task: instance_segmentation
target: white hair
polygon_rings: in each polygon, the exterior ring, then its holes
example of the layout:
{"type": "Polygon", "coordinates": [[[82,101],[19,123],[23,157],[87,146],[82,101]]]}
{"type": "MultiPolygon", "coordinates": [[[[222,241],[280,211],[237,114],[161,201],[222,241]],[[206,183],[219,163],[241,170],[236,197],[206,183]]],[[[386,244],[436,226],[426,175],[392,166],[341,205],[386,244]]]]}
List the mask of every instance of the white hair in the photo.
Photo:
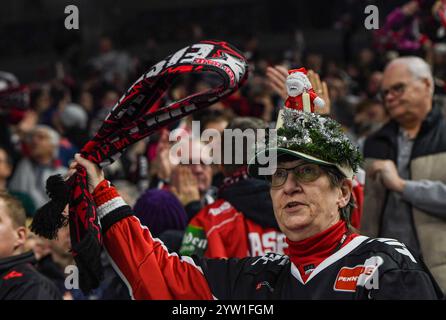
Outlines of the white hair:
{"type": "Polygon", "coordinates": [[[434,81],[430,65],[426,61],[419,57],[415,56],[407,56],[403,57],[400,57],[393,60],[389,63],[389,66],[394,64],[398,64],[400,63],[406,66],[413,77],[419,79],[427,79],[431,85],[431,94],[435,93],[434,92],[434,81]]]}
{"type": "Polygon", "coordinates": [[[42,130],[42,129],[47,132],[50,138],[51,143],[54,147],[54,152],[53,156],[56,158],[58,157],[59,149],[60,137],[59,133],[49,126],[45,125],[37,125],[32,132],[33,135],[37,130],[42,130]]]}
{"type": "Polygon", "coordinates": [[[45,130],[48,134],[50,138],[51,142],[54,146],[59,146],[60,138],[60,136],[57,131],[56,131],[52,128],[49,126],[39,124],[41,125],[36,125],[33,131],[33,135],[37,130],[45,130]]]}

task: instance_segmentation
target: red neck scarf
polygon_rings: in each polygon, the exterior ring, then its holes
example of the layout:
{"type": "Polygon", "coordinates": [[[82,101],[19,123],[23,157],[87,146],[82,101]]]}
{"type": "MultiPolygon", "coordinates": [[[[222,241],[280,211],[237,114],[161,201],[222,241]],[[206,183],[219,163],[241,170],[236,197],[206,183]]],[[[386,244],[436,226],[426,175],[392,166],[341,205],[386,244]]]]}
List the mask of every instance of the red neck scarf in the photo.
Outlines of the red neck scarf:
{"type": "Polygon", "coordinates": [[[285,253],[289,256],[292,262],[298,269],[305,282],[313,270],[324,260],[351,241],[358,234],[349,234],[347,227],[345,222],[341,220],[337,223],[324,231],[308,238],[298,241],[285,240],[288,244],[288,248],[284,249],[285,253]]]}

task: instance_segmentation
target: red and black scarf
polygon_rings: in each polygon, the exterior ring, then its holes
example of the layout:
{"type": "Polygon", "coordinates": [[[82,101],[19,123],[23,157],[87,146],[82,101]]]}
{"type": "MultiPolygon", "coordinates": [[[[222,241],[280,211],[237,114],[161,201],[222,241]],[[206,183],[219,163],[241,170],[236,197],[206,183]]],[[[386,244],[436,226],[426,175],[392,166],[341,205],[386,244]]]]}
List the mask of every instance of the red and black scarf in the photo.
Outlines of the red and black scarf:
{"type": "MultiPolygon", "coordinates": [[[[241,53],[228,43],[219,41],[203,41],[181,49],[155,65],[135,82],[115,105],[96,134],[81,150],[82,156],[102,167],[106,166],[118,159],[127,147],[153,133],[157,130],[183,117],[212,104],[236,91],[247,80],[247,62],[241,53]],[[192,95],[159,109],[157,102],[171,85],[176,77],[191,73],[212,73],[218,75],[221,80],[221,84],[209,90],[192,95]]],[[[69,204],[69,221],[71,236],[72,252],[79,270],[80,287],[85,293],[97,287],[102,279],[102,267],[100,261],[102,238],[95,204],[87,186],[87,177],[85,169],[79,166],[76,173],[65,182],[61,176],[51,176],[47,182],[47,192],[52,200],[38,210],[31,226],[32,231],[41,236],[51,239],[56,238],[58,229],[67,221],[61,213],[67,204],[69,204]]]]}

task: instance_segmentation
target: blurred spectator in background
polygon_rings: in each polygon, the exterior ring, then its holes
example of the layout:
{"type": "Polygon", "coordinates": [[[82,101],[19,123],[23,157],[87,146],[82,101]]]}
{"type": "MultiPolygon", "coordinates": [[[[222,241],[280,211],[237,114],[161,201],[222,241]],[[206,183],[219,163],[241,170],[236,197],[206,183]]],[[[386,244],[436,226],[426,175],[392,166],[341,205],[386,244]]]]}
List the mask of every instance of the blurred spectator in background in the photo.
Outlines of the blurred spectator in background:
{"type": "Polygon", "coordinates": [[[30,96],[30,108],[36,112],[38,116],[39,117],[48,110],[51,106],[51,98],[49,90],[50,89],[46,86],[39,86],[31,91],[30,96]]]}
{"type": "Polygon", "coordinates": [[[39,115],[39,123],[50,126],[61,132],[61,124],[60,122],[61,118],[61,114],[65,108],[71,101],[71,94],[70,90],[66,86],[59,82],[55,82],[51,87],[50,91],[51,99],[51,106],[39,115]]]}
{"type": "Polygon", "coordinates": [[[436,86],[440,88],[439,93],[446,94],[446,43],[439,43],[435,45],[434,51],[433,66],[432,65],[433,70],[434,78],[436,86]]]}
{"type": "MultiPolygon", "coordinates": [[[[358,92],[354,92],[357,94],[361,93],[359,91],[362,87],[368,89],[369,82],[372,76],[376,71],[381,69],[378,63],[374,52],[369,48],[362,48],[359,52],[356,64],[358,71],[358,75],[357,79],[358,84],[358,92]]],[[[381,80],[375,73],[375,82],[381,80]]],[[[374,89],[379,90],[379,87],[374,89]]]]}
{"type": "Polygon", "coordinates": [[[354,123],[349,135],[353,142],[355,142],[361,151],[363,152],[364,143],[366,138],[372,134],[380,129],[388,120],[387,112],[381,102],[376,100],[365,100],[356,105],[355,112],[353,121],[354,123]]]}
{"type": "Polygon", "coordinates": [[[0,147],[0,192],[7,192],[19,200],[22,204],[25,210],[27,217],[32,217],[34,214],[36,208],[35,207],[33,199],[27,194],[22,192],[17,191],[13,191],[7,190],[7,180],[11,175],[13,166],[12,159],[4,148],[0,147]]]}
{"type": "Polygon", "coordinates": [[[331,105],[331,110],[330,114],[332,118],[339,122],[344,128],[349,128],[353,126],[354,107],[359,101],[358,97],[352,95],[348,89],[348,85],[345,79],[338,77],[327,78],[326,80],[330,97],[331,105]]]}
{"type": "Polygon", "coordinates": [[[28,87],[20,84],[16,76],[8,72],[0,71],[0,146],[6,149],[13,161],[14,162],[21,157],[21,141],[26,134],[34,127],[37,122],[37,114],[33,111],[29,110],[29,92],[28,87]]]}
{"type": "Polygon", "coordinates": [[[5,192],[7,190],[6,185],[7,184],[7,180],[10,176],[12,172],[12,162],[7,152],[4,148],[0,147],[0,190],[1,192],[5,192]]]}
{"type": "Polygon", "coordinates": [[[395,50],[402,54],[423,54],[426,50],[430,50],[432,46],[432,42],[429,38],[427,34],[423,33],[421,26],[422,20],[420,15],[421,11],[420,5],[421,7],[423,1],[416,0],[412,0],[399,7],[395,8],[386,18],[384,25],[376,31],[375,40],[378,49],[382,52],[390,50],[395,50]]]}
{"type": "Polygon", "coordinates": [[[55,174],[64,174],[67,169],[61,165],[57,157],[58,155],[60,137],[58,133],[50,127],[42,125],[37,125],[30,135],[29,146],[29,156],[23,158],[18,164],[15,170],[12,178],[9,184],[9,188],[13,191],[18,191],[28,194],[33,200],[36,207],[44,205],[49,199],[46,193],[45,185],[48,177],[55,174]]]}
{"type": "Polygon", "coordinates": [[[169,191],[157,189],[149,189],[138,198],[134,206],[134,211],[136,215],[140,220],[141,224],[148,227],[153,237],[160,238],[169,250],[178,252],[180,247],[184,232],[188,221],[188,217],[184,208],[180,201],[169,191]]]}
{"type": "MultiPolygon", "coordinates": [[[[125,285],[112,268],[105,252],[101,253],[101,261],[104,268],[104,278],[98,288],[86,295],[78,288],[76,288],[75,283],[72,279],[68,279],[67,276],[72,273],[75,262],[71,253],[71,246],[69,226],[67,225],[59,229],[56,239],[50,240],[39,237],[32,234],[27,246],[32,249],[37,260],[36,266],[38,271],[52,281],[55,286],[64,300],[87,300],[108,299],[113,300],[117,299],[126,300],[130,299],[125,285]]],[[[63,213],[67,215],[68,209],[68,205],[63,213]]]]}
{"type": "Polygon", "coordinates": [[[249,61],[253,61],[254,62],[259,59],[258,45],[259,41],[257,36],[253,34],[249,34],[246,38],[244,44],[245,42],[244,49],[244,55],[249,61]]]}
{"type": "MultiPolygon", "coordinates": [[[[213,151],[218,153],[220,152],[221,138],[224,132],[224,130],[232,120],[235,117],[230,109],[217,109],[213,106],[210,106],[209,108],[197,113],[193,117],[194,121],[199,121],[200,127],[200,135],[207,129],[217,130],[220,135],[214,141],[214,136],[211,136],[209,142],[214,146],[213,151]]],[[[221,184],[224,178],[224,175],[221,170],[221,166],[218,164],[212,164],[212,186],[217,187],[221,184]]],[[[218,154],[212,154],[212,157],[218,157],[218,154]]]]}
{"type": "Polygon", "coordinates": [[[119,93],[112,88],[107,88],[103,94],[101,100],[99,109],[95,111],[94,115],[91,121],[90,128],[89,132],[90,136],[94,136],[99,129],[103,122],[105,118],[119,99],[119,93]]]}
{"type": "Polygon", "coordinates": [[[224,130],[228,125],[234,116],[231,110],[227,109],[214,108],[211,105],[210,107],[194,114],[193,115],[193,121],[200,121],[200,134],[207,129],[214,129],[218,131],[222,134],[224,130]]]}
{"type": "Polygon", "coordinates": [[[382,85],[382,97],[386,108],[392,120],[381,129],[366,140],[364,150],[366,160],[365,164],[367,173],[362,231],[369,236],[399,239],[417,254],[421,254],[430,270],[443,290],[446,290],[446,173],[446,122],[438,107],[432,105],[434,86],[432,74],[428,64],[419,57],[403,57],[392,61],[385,69],[382,85]]]}
{"type": "Polygon", "coordinates": [[[94,111],[94,100],[93,96],[91,92],[87,90],[84,90],[80,93],[79,98],[79,105],[86,111],[88,115],[91,115],[94,111]]]}
{"type": "Polygon", "coordinates": [[[444,39],[446,35],[446,2],[443,0],[436,0],[432,7],[432,13],[435,20],[439,23],[439,27],[436,31],[439,38],[443,38],[444,39]]]}
{"type": "Polygon", "coordinates": [[[242,93],[240,89],[235,92],[221,101],[226,107],[230,109],[238,116],[249,116],[252,111],[248,100],[242,93]]]}
{"type": "Polygon", "coordinates": [[[188,219],[192,218],[203,206],[212,203],[215,198],[216,189],[212,185],[212,164],[206,164],[211,162],[210,154],[202,153],[204,145],[201,141],[192,137],[184,130],[177,131],[181,140],[175,146],[177,152],[175,162],[184,164],[173,164],[170,157],[171,147],[175,147],[169,141],[169,132],[163,129],[156,150],[156,156],[151,162],[151,171],[152,177],[150,183],[150,188],[155,188],[169,190],[175,194],[184,207],[188,215],[188,219]]]}
{"type": "Polygon", "coordinates": [[[60,114],[61,134],[60,148],[58,157],[61,161],[63,166],[68,167],[69,165],[69,161],[74,158],[74,154],[78,152],[88,140],[87,123],[88,125],[88,114],[80,105],[69,103],[60,114]]]}
{"type": "Polygon", "coordinates": [[[37,267],[38,271],[44,275],[53,282],[65,300],[72,300],[73,296],[69,289],[66,288],[65,283],[65,268],[70,265],[74,265],[74,261],[70,252],[71,248],[68,225],[62,228],[58,231],[57,238],[53,240],[46,239],[36,236],[35,242],[33,247],[34,253],[38,262],[37,267]]]}
{"type": "Polygon", "coordinates": [[[248,102],[250,107],[250,112],[246,116],[259,118],[267,122],[273,121],[277,113],[275,109],[271,95],[271,91],[264,76],[261,76],[255,76],[251,77],[250,82],[248,86],[247,93],[248,102]]]}
{"type": "Polygon", "coordinates": [[[102,36],[99,41],[99,55],[96,57],[90,60],[90,63],[96,70],[100,72],[102,79],[106,82],[115,86],[121,90],[126,90],[125,86],[129,79],[130,74],[134,71],[134,65],[129,55],[125,52],[118,51],[113,47],[113,43],[111,38],[107,36],[102,36]]]}
{"type": "MultiPolygon", "coordinates": [[[[248,255],[255,256],[271,252],[283,253],[283,249],[286,245],[284,236],[279,230],[273,211],[268,182],[248,177],[247,173],[248,151],[251,146],[247,146],[245,142],[242,151],[235,143],[235,139],[226,143],[231,143],[233,152],[231,164],[222,164],[222,170],[226,177],[218,192],[218,198],[214,203],[203,208],[190,222],[184,236],[180,254],[185,255],[195,255],[217,258],[244,257],[248,255]],[[243,152],[243,164],[235,164],[236,151],[238,156],[243,152]]],[[[232,130],[239,129],[243,131],[249,129],[267,129],[267,123],[259,119],[253,118],[237,118],[232,121],[228,128],[232,130]]]]}
{"type": "Polygon", "coordinates": [[[0,300],[58,300],[62,298],[56,287],[46,278],[37,272],[33,265],[35,261],[33,252],[25,252],[24,247],[26,239],[25,214],[24,209],[16,199],[4,192],[0,191],[0,300]]]}
{"type": "Polygon", "coordinates": [[[306,56],[304,64],[307,69],[309,70],[313,70],[316,73],[321,75],[323,62],[323,57],[321,54],[315,53],[310,53],[306,56]]]}
{"type": "Polygon", "coordinates": [[[148,158],[150,162],[150,173],[149,171],[150,179],[150,188],[163,188],[170,183],[171,174],[173,169],[176,165],[172,163],[169,158],[169,152],[171,145],[169,141],[169,130],[165,128],[162,128],[159,133],[151,137],[151,140],[148,146],[148,158]]]}
{"type": "Polygon", "coordinates": [[[214,202],[217,190],[212,185],[212,168],[211,164],[206,164],[211,162],[210,155],[202,152],[204,145],[201,141],[195,139],[191,139],[183,145],[182,152],[187,148],[186,143],[189,147],[187,164],[179,164],[172,170],[169,189],[176,195],[185,208],[190,220],[195,215],[205,206],[214,202]]]}
{"type": "Polygon", "coordinates": [[[378,71],[374,71],[370,76],[367,81],[366,91],[365,94],[368,99],[378,99],[383,75],[382,72],[378,71]]]}

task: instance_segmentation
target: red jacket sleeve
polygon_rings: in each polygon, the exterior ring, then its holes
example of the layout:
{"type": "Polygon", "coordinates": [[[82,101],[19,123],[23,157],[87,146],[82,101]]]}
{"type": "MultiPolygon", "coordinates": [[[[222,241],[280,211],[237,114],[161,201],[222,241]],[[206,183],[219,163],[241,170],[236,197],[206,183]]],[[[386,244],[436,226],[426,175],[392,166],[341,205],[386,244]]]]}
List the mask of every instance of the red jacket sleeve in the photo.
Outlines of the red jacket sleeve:
{"type": "Polygon", "coordinates": [[[196,265],[193,259],[189,257],[180,257],[175,254],[170,254],[161,241],[152,237],[148,229],[140,224],[139,220],[132,215],[132,210],[125,203],[113,187],[109,186],[108,181],[103,181],[95,190],[93,194],[98,210],[104,235],[104,244],[113,266],[129,288],[132,298],[137,299],[214,299],[200,265],[196,265]]]}
{"type": "Polygon", "coordinates": [[[361,226],[361,220],[363,211],[364,197],[364,189],[363,185],[359,180],[355,178],[355,180],[353,183],[352,195],[354,198],[356,206],[355,207],[352,212],[351,217],[351,225],[355,228],[359,230],[361,226]]]}

